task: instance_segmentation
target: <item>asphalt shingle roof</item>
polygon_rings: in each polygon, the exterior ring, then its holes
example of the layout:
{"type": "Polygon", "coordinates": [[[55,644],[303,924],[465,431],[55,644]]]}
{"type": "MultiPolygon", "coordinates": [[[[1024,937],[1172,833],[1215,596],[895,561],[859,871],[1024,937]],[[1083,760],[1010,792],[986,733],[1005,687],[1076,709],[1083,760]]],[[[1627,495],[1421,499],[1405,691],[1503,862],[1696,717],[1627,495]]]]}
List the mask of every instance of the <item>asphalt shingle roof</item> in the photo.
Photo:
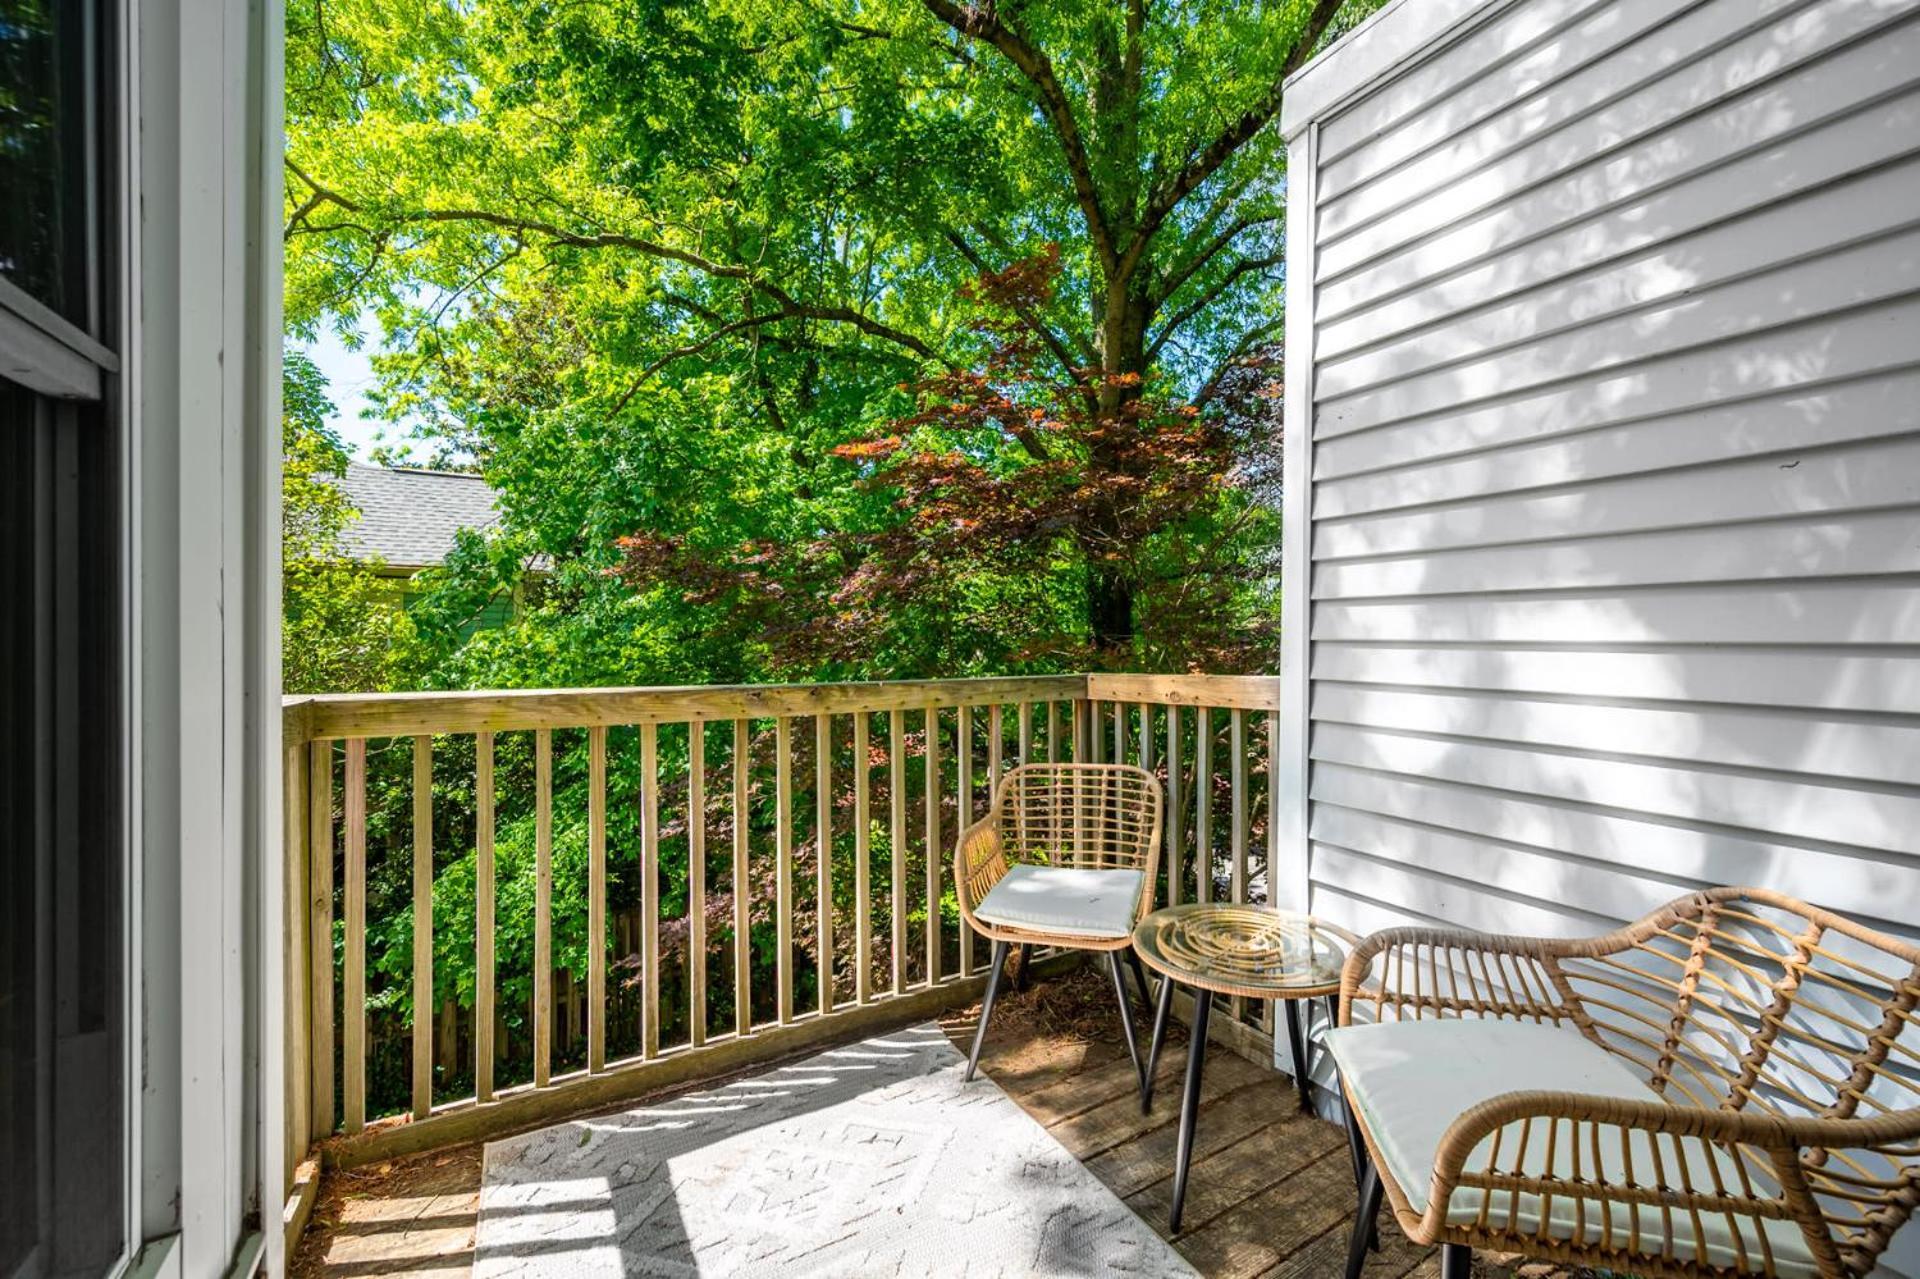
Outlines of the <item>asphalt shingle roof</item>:
{"type": "Polygon", "coordinates": [[[485,531],[501,521],[494,493],[481,477],[469,474],[415,469],[393,469],[357,463],[349,463],[345,475],[335,481],[360,513],[360,519],[349,525],[342,538],[346,555],[354,559],[380,558],[393,568],[414,569],[442,563],[453,547],[457,529],[485,531]]]}

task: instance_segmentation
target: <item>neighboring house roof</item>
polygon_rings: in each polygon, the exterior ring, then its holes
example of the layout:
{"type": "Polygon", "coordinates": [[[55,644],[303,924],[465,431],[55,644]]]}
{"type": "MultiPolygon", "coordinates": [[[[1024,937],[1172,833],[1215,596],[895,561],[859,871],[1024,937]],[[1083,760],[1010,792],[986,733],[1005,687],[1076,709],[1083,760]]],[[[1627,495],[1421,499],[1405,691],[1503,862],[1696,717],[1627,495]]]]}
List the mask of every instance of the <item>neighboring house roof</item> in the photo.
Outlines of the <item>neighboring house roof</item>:
{"type": "Polygon", "coordinates": [[[391,569],[413,570],[442,563],[451,552],[458,529],[486,531],[501,521],[495,493],[481,477],[472,474],[419,469],[393,469],[351,462],[344,476],[334,481],[361,514],[342,534],[347,557],[358,560],[379,558],[391,569]]]}

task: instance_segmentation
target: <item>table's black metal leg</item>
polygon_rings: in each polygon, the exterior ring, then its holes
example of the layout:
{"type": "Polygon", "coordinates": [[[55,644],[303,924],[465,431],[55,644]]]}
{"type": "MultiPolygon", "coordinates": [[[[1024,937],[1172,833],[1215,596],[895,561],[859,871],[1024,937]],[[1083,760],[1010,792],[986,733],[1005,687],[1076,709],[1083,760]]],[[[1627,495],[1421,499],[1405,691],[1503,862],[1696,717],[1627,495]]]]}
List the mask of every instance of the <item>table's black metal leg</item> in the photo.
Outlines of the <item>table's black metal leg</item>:
{"type": "Polygon", "coordinates": [[[1350,1239],[1345,1273],[1346,1279],[1360,1279],[1374,1231],[1374,1224],[1380,1208],[1384,1189],[1376,1170],[1369,1164],[1361,1183],[1357,1213],[1350,1239]]]}
{"type": "Polygon", "coordinates": [[[996,940],[993,944],[991,969],[985,988],[979,1022],[969,1056],[964,1081],[969,1082],[974,1078],[978,1061],[1008,955],[1009,943],[996,940]]]}
{"type": "Polygon", "coordinates": [[[1441,1279],[1470,1279],[1472,1271],[1472,1251],[1467,1245],[1450,1243],[1442,1245],[1441,1268],[1441,1279]]]}
{"type": "Polygon", "coordinates": [[[1142,1113],[1150,1112],[1155,1078],[1157,1071],[1157,1059],[1163,1044],[1172,1004],[1174,984],[1171,978],[1162,976],[1153,1024],[1142,1092],[1142,1113]]]}
{"type": "Polygon", "coordinates": [[[1107,953],[1109,970],[1118,1005],[1123,1036],[1136,1076],[1136,1086],[1143,1094],[1146,1086],[1139,1049],[1136,1039],[1130,1000],[1122,970],[1119,951],[1110,949],[1107,953]]]}
{"type": "Polygon", "coordinates": [[[1197,990],[1194,994],[1194,1005],[1178,1134],[1170,1226],[1170,1233],[1179,1233],[1200,1101],[1203,1066],[1207,1043],[1208,1021],[1212,999],[1211,991],[1197,990]]]}
{"type": "Polygon", "coordinates": [[[1283,998],[1287,1031],[1294,1069],[1294,1076],[1300,1107],[1304,1111],[1311,1111],[1309,1091],[1309,1077],[1310,1071],[1297,1001],[1283,998]]]}

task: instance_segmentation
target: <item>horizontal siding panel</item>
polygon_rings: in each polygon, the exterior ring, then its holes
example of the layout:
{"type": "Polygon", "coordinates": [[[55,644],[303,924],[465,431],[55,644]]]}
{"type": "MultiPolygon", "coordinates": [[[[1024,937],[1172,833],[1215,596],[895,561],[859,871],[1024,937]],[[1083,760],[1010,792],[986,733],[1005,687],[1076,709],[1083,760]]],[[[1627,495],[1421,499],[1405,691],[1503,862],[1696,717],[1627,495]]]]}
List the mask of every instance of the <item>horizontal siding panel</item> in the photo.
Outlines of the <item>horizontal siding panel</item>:
{"type": "MultiPolygon", "coordinates": [[[[1738,306],[1738,289],[1724,302],[1709,290],[1778,267],[1785,252],[1796,262],[1806,262],[1826,251],[1899,230],[1920,221],[1920,161],[1912,161],[1790,200],[1770,203],[1749,216],[1725,222],[1574,277],[1554,279],[1502,303],[1445,317],[1439,324],[1344,358],[1322,358],[1316,368],[1316,397],[1325,400],[1572,329],[1593,330],[1604,319],[1698,293],[1705,307],[1738,306]]],[[[1846,254],[1830,260],[1843,271],[1846,254]]]]}
{"type": "Polygon", "coordinates": [[[1518,546],[1505,546],[1368,561],[1339,561],[1314,569],[1313,596],[1316,600],[1502,591],[1557,590],[1920,573],[1920,511],[1908,509],[1829,520],[1746,526],[1735,535],[1723,528],[1688,529],[1518,546]]]}
{"type": "Polygon", "coordinates": [[[1478,253],[1466,252],[1448,236],[1414,245],[1377,264],[1321,286],[1315,290],[1317,352],[1333,356],[1647,247],[1746,212],[1755,205],[1782,199],[1834,182],[1920,148],[1920,93],[1907,92],[1831,119],[1730,161],[1635,197],[1598,203],[1552,233],[1478,253]]]}
{"type": "MultiPolygon", "coordinates": [[[[1731,467],[1743,458],[1769,458],[1778,467],[1801,459],[1801,452],[1920,432],[1920,368],[1805,391],[1792,392],[1694,412],[1476,453],[1463,457],[1318,482],[1313,493],[1317,536],[1325,524],[1374,513],[1498,494],[1522,492],[1630,476],[1659,476],[1666,468],[1691,468],[1724,459],[1731,467]]],[[[1698,485],[1689,491],[1687,505],[1714,497],[1698,485]]]]}
{"type": "MultiPolygon", "coordinates": [[[[1548,112],[1548,124],[1566,120],[1578,109],[1590,109],[1602,98],[1588,98],[1576,106],[1560,106],[1590,71],[1647,34],[1707,13],[1726,21],[1712,4],[1674,4],[1674,0],[1617,0],[1585,15],[1527,54],[1486,69],[1462,82],[1447,96],[1374,136],[1364,147],[1322,164],[1315,192],[1321,206],[1332,204],[1364,184],[1457,136],[1493,134],[1509,145],[1545,125],[1525,126],[1528,115],[1548,112]]],[[[1757,12],[1766,15],[1808,0],[1758,0],[1757,12]]],[[[1684,56],[1688,50],[1674,50],[1674,56],[1684,56]]]]}
{"type": "Polygon", "coordinates": [[[1911,856],[1920,853],[1920,796],[1818,785],[1672,765],[1622,761],[1529,748],[1429,739],[1330,724],[1314,725],[1310,755],[1316,760],[1421,778],[1450,781],[1537,796],[1725,826],[1764,830],[1777,835],[1885,850],[1911,856]]]}
{"type": "Polygon", "coordinates": [[[1401,905],[1380,902],[1316,880],[1309,880],[1309,909],[1318,916],[1335,921],[1359,935],[1405,926],[1459,926],[1451,921],[1438,916],[1417,913],[1401,905]]]}
{"type": "Polygon", "coordinates": [[[1920,787],[1920,722],[1904,725],[1840,721],[1756,710],[1651,708],[1533,700],[1510,696],[1405,691],[1323,684],[1317,687],[1313,714],[1316,722],[1473,738],[1516,745],[1532,744],[1585,752],[1679,760],[1818,776],[1837,776],[1920,787]]]}
{"type": "Polygon", "coordinates": [[[1493,843],[1484,838],[1404,822],[1329,804],[1317,808],[1310,833],[1315,841],[1381,861],[1435,871],[1535,900],[1579,903],[1582,912],[1616,922],[1635,919],[1689,891],[1693,891],[1712,882],[1677,876],[1655,867],[1599,863],[1518,845],[1493,843]]]}
{"type": "Polygon", "coordinates": [[[1904,87],[1920,51],[1920,31],[1908,22],[1866,44],[1846,44],[1911,11],[1905,0],[1833,0],[1828,4],[1788,20],[1792,33],[1782,41],[1771,28],[1717,52],[1679,76],[1548,136],[1476,172],[1462,175],[1426,199],[1316,249],[1316,281],[1330,280],[1428,235],[1478,227],[1482,234],[1538,234],[1600,205],[1639,193],[1771,141],[1791,125],[1806,127],[1904,87]],[[1539,204],[1519,197],[1527,192],[1552,198],[1539,204]]]}
{"type": "Polygon", "coordinates": [[[1664,588],[1635,593],[1630,597],[1607,594],[1545,598],[1445,598],[1432,600],[1316,603],[1312,610],[1312,639],[1488,643],[1557,643],[1583,646],[1671,644],[1829,644],[1913,645],[1920,634],[1920,586],[1903,581],[1881,585],[1846,583],[1802,583],[1791,586],[1748,585],[1664,588]]]}
{"type": "Polygon", "coordinates": [[[1314,827],[1329,839],[1353,847],[1367,846],[1341,834],[1354,821],[1392,820],[1445,828],[1465,835],[1702,883],[1758,883],[1853,914],[1874,915],[1911,896],[1911,868],[1897,860],[1783,840],[1764,832],[1750,833],[1683,821],[1663,821],[1532,797],[1502,794],[1425,779],[1388,777],[1333,765],[1320,765],[1313,771],[1314,827]]]}
{"type": "Polygon", "coordinates": [[[1692,411],[1913,366],[1920,356],[1914,336],[1920,329],[1920,299],[1907,298],[1710,347],[1692,348],[1648,359],[1643,364],[1371,431],[1352,439],[1315,432],[1314,477],[1333,478],[1650,418],[1692,411]]]}
{"type": "Polygon", "coordinates": [[[1777,15],[1806,6],[1809,0],[1752,0],[1746,5],[1704,4],[1677,7],[1672,0],[1619,0],[1568,31],[1542,53],[1474,81],[1461,92],[1422,113],[1419,127],[1403,127],[1382,137],[1340,165],[1322,171],[1320,235],[1332,241],[1361,224],[1434,191],[1569,121],[1637,93],[1671,92],[1662,77],[1693,72],[1690,63],[1774,21],[1777,15]],[[1557,78],[1545,79],[1530,64],[1549,54],[1565,69],[1557,78]],[[1348,172],[1391,179],[1352,187],[1341,182],[1348,172]],[[1413,147],[1409,134],[1430,138],[1425,148],[1413,147]]]}
{"type": "Polygon", "coordinates": [[[1508,648],[1439,648],[1424,646],[1365,647],[1324,641],[1313,646],[1312,667],[1315,680],[1528,694],[1804,708],[1812,710],[1874,712],[1920,715],[1920,647],[1896,656],[1866,656],[1792,650],[1766,652],[1686,649],[1629,652],[1508,648]]]}
{"type": "Polygon", "coordinates": [[[1604,933],[1620,921],[1561,906],[1558,902],[1512,897],[1437,872],[1441,869],[1378,861],[1315,841],[1309,848],[1315,880],[1333,890],[1407,906],[1414,912],[1431,915],[1453,926],[1484,932],[1551,937],[1581,937],[1604,933]]]}
{"type": "Polygon", "coordinates": [[[1315,559],[1450,550],[1533,540],[1580,538],[1920,504],[1920,435],[1797,453],[1789,459],[1772,456],[1720,465],[1621,477],[1548,492],[1498,496],[1409,513],[1315,520],[1313,543],[1315,559]]]}
{"type": "MultiPolygon", "coordinates": [[[[1321,125],[1321,155],[1328,164],[1356,148],[1367,144],[1402,122],[1419,118],[1428,107],[1476,78],[1535,51],[1561,48],[1563,57],[1571,51],[1553,39],[1584,15],[1605,8],[1611,0],[1533,0],[1509,6],[1504,12],[1429,55],[1425,60],[1370,92],[1349,107],[1329,117],[1321,125]]],[[[1563,63],[1549,61],[1539,65],[1542,78],[1556,78],[1563,63]]]]}
{"type": "Polygon", "coordinates": [[[1638,363],[1661,351],[1710,344],[1910,294],[1920,286],[1920,231],[1910,229],[1871,242],[1790,261],[1764,273],[1696,291],[1683,291],[1674,299],[1505,350],[1400,379],[1384,387],[1323,400],[1318,416],[1330,433],[1365,429],[1445,410],[1454,405],[1512,395],[1536,387],[1638,363]]]}

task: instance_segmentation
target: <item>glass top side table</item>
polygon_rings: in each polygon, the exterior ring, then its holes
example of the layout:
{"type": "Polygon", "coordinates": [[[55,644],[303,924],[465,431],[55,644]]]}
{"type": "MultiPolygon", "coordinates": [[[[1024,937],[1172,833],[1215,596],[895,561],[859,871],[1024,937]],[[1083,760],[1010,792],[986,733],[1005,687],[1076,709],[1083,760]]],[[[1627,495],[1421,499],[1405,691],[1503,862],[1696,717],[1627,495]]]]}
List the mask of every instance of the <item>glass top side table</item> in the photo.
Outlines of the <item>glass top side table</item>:
{"type": "Polygon", "coordinates": [[[1347,947],[1357,939],[1345,930],[1316,918],[1258,905],[1186,904],[1157,910],[1139,923],[1133,937],[1134,950],[1145,966],[1162,976],[1147,1066],[1143,1105],[1150,1108],[1152,1082],[1170,1013],[1175,983],[1190,988],[1195,998],[1180,1118],[1170,1227],[1179,1230],[1199,1104],[1209,1013],[1215,995],[1269,1000],[1283,1006],[1301,1108],[1309,1109],[1308,1060],[1296,1001],[1337,995],[1347,947]]]}

